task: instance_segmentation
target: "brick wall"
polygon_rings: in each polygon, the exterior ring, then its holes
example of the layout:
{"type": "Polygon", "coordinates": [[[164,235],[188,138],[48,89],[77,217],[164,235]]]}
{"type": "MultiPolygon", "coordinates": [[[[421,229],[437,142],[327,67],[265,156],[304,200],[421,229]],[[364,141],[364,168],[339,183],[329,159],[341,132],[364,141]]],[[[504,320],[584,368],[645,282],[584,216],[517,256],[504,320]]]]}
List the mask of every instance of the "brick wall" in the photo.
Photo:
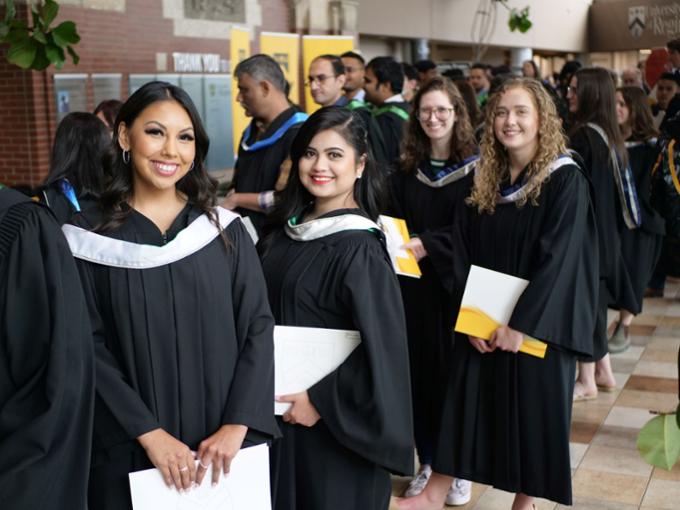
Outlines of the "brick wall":
{"type": "MultiPolygon", "coordinates": [[[[127,0],[125,13],[88,9],[67,5],[61,6],[57,23],[61,20],[71,20],[76,23],[82,41],[75,48],[81,58],[79,65],[75,66],[69,61],[59,73],[122,73],[123,94],[127,92],[128,74],[156,73],[156,52],[163,52],[168,54],[168,72],[172,72],[172,52],[220,54],[221,59],[229,59],[229,41],[220,39],[202,39],[190,37],[177,37],[173,35],[173,20],[162,17],[162,0],[127,0]]],[[[3,155],[0,159],[0,182],[12,185],[21,184],[38,185],[48,172],[50,147],[55,130],[55,113],[53,79],[55,71],[52,66],[45,72],[23,71],[5,62],[6,47],[0,46],[0,149],[3,155]]],[[[290,0],[260,0],[262,11],[262,30],[286,32],[292,27],[290,0]]],[[[87,92],[89,110],[95,108],[90,79],[87,92]]],[[[21,15],[26,16],[25,6],[19,6],[21,15]]]]}

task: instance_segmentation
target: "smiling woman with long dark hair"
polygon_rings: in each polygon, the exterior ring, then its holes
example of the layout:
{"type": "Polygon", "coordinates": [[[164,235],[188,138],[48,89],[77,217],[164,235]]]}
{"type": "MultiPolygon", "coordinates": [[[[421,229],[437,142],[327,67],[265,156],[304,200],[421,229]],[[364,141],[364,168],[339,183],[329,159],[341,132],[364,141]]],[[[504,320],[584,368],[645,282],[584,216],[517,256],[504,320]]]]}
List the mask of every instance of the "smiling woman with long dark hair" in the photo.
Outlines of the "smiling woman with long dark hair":
{"type": "Polygon", "coordinates": [[[273,507],[278,510],[388,509],[391,487],[389,473],[409,474],[413,467],[412,435],[408,359],[403,311],[397,280],[389,261],[381,229],[375,222],[380,211],[381,175],[368,152],[366,127],[358,113],[335,107],[318,109],[301,127],[291,149],[292,166],[288,184],[280,196],[275,214],[277,227],[259,245],[271,305],[277,325],[309,327],[359,331],[362,342],[339,367],[305,392],[278,397],[281,401],[293,403],[281,421],[283,437],[271,447],[273,507]]]}
{"type": "Polygon", "coordinates": [[[131,509],[128,472],[156,466],[167,484],[184,492],[207,476],[216,484],[244,442],[261,442],[277,433],[273,413],[273,321],[267,305],[263,277],[252,242],[238,216],[215,206],[215,181],[207,174],[204,164],[209,142],[191,99],[182,89],[163,82],[150,82],[135,92],[121,108],[114,130],[115,151],[108,161],[109,181],[102,195],[102,210],[83,213],[63,229],[77,260],[89,307],[94,333],[97,396],[89,500],[91,509],[131,509]]]}

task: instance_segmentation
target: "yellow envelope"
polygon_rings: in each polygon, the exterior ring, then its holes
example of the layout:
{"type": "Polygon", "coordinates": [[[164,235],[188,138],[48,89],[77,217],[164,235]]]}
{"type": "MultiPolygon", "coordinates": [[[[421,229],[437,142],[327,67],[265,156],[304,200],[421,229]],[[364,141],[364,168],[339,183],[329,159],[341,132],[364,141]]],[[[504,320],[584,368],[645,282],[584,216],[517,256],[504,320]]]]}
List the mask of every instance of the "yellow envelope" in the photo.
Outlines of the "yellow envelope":
{"type": "MultiPolygon", "coordinates": [[[[493,332],[502,325],[507,325],[509,321],[517,301],[529,282],[512,276],[472,265],[470,270],[456,324],[455,331],[489,341],[493,332]]],[[[545,358],[547,347],[545,342],[526,336],[519,351],[540,358],[545,358]]]]}
{"type": "Polygon", "coordinates": [[[393,266],[397,274],[416,278],[420,278],[422,274],[418,264],[412,252],[401,248],[406,243],[410,240],[408,229],[405,220],[388,216],[382,215],[379,218],[379,223],[386,237],[388,252],[392,261],[393,266]]]}

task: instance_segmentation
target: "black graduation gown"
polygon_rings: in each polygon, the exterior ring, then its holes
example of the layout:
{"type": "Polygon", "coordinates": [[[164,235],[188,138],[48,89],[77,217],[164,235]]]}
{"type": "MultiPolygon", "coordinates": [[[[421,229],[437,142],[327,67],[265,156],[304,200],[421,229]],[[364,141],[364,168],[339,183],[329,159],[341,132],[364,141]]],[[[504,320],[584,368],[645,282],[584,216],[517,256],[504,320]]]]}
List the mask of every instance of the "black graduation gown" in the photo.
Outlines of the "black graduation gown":
{"type": "MultiPolygon", "coordinates": [[[[38,197],[42,203],[46,204],[51,209],[61,226],[69,222],[73,216],[79,212],[74,205],[63,193],[56,184],[43,189],[38,197]]],[[[90,194],[86,194],[78,198],[78,202],[81,212],[97,206],[98,198],[90,194]]]]}
{"type": "Polygon", "coordinates": [[[614,178],[610,149],[599,134],[592,127],[582,126],[570,136],[570,147],[580,155],[584,164],[584,172],[592,184],[593,202],[597,223],[599,258],[600,287],[597,308],[597,319],[593,335],[593,357],[583,357],[582,361],[599,361],[608,353],[607,332],[607,307],[610,302],[634,302],[634,294],[621,251],[621,231],[626,228],[622,216],[621,207],[614,178]]]}
{"type": "Polygon", "coordinates": [[[652,170],[659,152],[653,142],[642,142],[628,148],[629,161],[634,176],[642,219],[642,224],[638,229],[630,230],[625,228],[621,229],[621,250],[626,272],[632,292],[627,301],[611,303],[611,307],[617,309],[623,308],[635,314],[639,314],[642,310],[644,294],[660,255],[665,231],[663,220],[651,205],[651,188],[652,170]]]}
{"type": "Polygon", "coordinates": [[[36,204],[14,190],[2,189],[0,194],[0,507],[4,510],[83,510],[87,508],[87,488],[91,446],[94,399],[94,370],[91,329],[79,277],[68,246],[53,216],[46,207],[36,204]]]}
{"type": "Polygon", "coordinates": [[[411,108],[410,104],[406,102],[393,102],[389,103],[384,103],[381,107],[377,107],[374,113],[376,121],[381,130],[385,146],[386,156],[388,163],[397,169],[399,159],[401,154],[401,145],[406,127],[407,120],[391,111],[385,111],[381,113],[380,110],[387,107],[395,107],[409,113],[411,108]]]}
{"type": "MultiPolygon", "coordinates": [[[[452,248],[447,241],[450,237],[441,235],[443,229],[447,231],[455,220],[457,206],[470,194],[473,173],[442,187],[431,187],[417,179],[415,172],[398,171],[390,175],[390,215],[404,219],[411,235],[419,237],[428,253],[419,263],[422,274],[420,279],[398,276],[403,298],[409,346],[415,432],[417,446],[421,455],[428,453],[420,450],[428,445],[417,444],[421,441],[433,442],[435,429],[438,424],[437,414],[441,406],[441,389],[448,373],[448,360],[453,342],[453,330],[457,313],[449,294],[442,284],[434,265],[448,265],[453,258],[452,248]]],[[[426,162],[421,167],[426,173],[429,167],[426,162]]]]}
{"type": "Polygon", "coordinates": [[[435,471],[493,486],[502,490],[544,498],[571,505],[571,476],[569,454],[569,439],[576,355],[590,354],[597,286],[597,248],[594,216],[591,206],[587,180],[574,164],[557,169],[543,186],[537,205],[528,204],[518,209],[514,203],[497,205],[494,214],[478,214],[475,208],[465,207],[454,229],[453,244],[456,249],[452,283],[460,300],[469,265],[473,264],[529,280],[529,284],[517,303],[509,324],[514,329],[548,343],[547,355],[542,359],[521,353],[514,354],[497,350],[482,355],[472,347],[466,335],[456,334],[450,374],[433,465],[435,471]]]}
{"type": "MultiPolygon", "coordinates": [[[[353,230],[341,232],[305,242],[292,240],[282,231],[274,232],[259,245],[271,305],[277,324],[294,326],[357,330],[361,333],[361,343],[339,368],[308,390],[311,401],[322,417],[312,428],[280,422],[283,436],[271,448],[272,496],[275,510],[334,510],[357,509],[384,510],[388,508],[391,490],[389,472],[404,474],[413,472],[413,458],[410,392],[407,345],[401,299],[396,278],[383,245],[374,232],[353,230]]],[[[354,210],[342,210],[329,214],[358,213],[354,210]]]]}
{"type": "MultiPolygon", "coordinates": [[[[248,442],[262,442],[277,433],[273,410],[273,320],[267,303],[265,285],[254,246],[242,223],[237,218],[224,231],[230,247],[226,249],[220,236],[195,253],[167,265],[149,269],[126,269],[77,259],[93,323],[97,377],[97,395],[95,411],[93,459],[89,495],[90,507],[99,510],[131,508],[128,472],[154,467],[135,438],[160,427],[196,451],[200,442],[226,424],[248,425],[248,442]]],[[[134,243],[160,246],[171,240],[201,214],[197,208],[187,205],[168,230],[165,239],[153,222],[133,209],[121,227],[105,236],[134,243]]],[[[76,223],[87,228],[98,223],[95,214],[86,214],[75,216],[76,223]]]]}
{"type": "Polygon", "coordinates": [[[390,161],[387,155],[387,150],[381,128],[373,116],[369,107],[365,103],[361,103],[357,101],[352,101],[346,106],[350,109],[356,112],[362,119],[367,126],[368,143],[374,158],[378,163],[380,169],[386,172],[389,168],[390,161]]]}
{"type": "MultiPolygon", "coordinates": [[[[291,145],[302,123],[292,125],[281,138],[272,145],[261,149],[248,151],[243,148],[243,133],[238,150],[238,156],[234,170],[233,185],[236,192],[245,193],[257,193],[274,190],[283,163],[289,158],[291,145]]],[[[270,137],[291,117],[299,111],[296,107],[291,107],[280,114],[271,124],[267,130],[259,139],[265,139],[270,137]]],[[[265,213],[239,208],[235,211],[242,216],[250,217],[259,234],[265,217],[265,213]]],[[[257,130],[252,120],[249,140],[244,141],[249,145],[256,143],[257,130]]]]}

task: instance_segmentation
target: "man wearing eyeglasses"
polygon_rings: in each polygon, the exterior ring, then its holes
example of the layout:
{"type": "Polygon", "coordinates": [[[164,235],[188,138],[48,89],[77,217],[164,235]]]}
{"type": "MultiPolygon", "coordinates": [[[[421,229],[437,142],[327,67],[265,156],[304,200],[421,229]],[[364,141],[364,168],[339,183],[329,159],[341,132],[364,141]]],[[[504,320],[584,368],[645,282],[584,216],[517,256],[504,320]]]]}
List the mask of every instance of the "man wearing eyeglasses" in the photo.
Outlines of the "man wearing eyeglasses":
{"type": "Polygon", "coordinates": [[[323,107],[330,106],[345,106],[350,102],[343,94],[343,88],[346,82],[345,69],[341,59],[334,55],[322,55],[317,57],[311,62],[307,81],[306,85],[310,87],[310,91],[313,98],[316,103],[323,107]]]}

